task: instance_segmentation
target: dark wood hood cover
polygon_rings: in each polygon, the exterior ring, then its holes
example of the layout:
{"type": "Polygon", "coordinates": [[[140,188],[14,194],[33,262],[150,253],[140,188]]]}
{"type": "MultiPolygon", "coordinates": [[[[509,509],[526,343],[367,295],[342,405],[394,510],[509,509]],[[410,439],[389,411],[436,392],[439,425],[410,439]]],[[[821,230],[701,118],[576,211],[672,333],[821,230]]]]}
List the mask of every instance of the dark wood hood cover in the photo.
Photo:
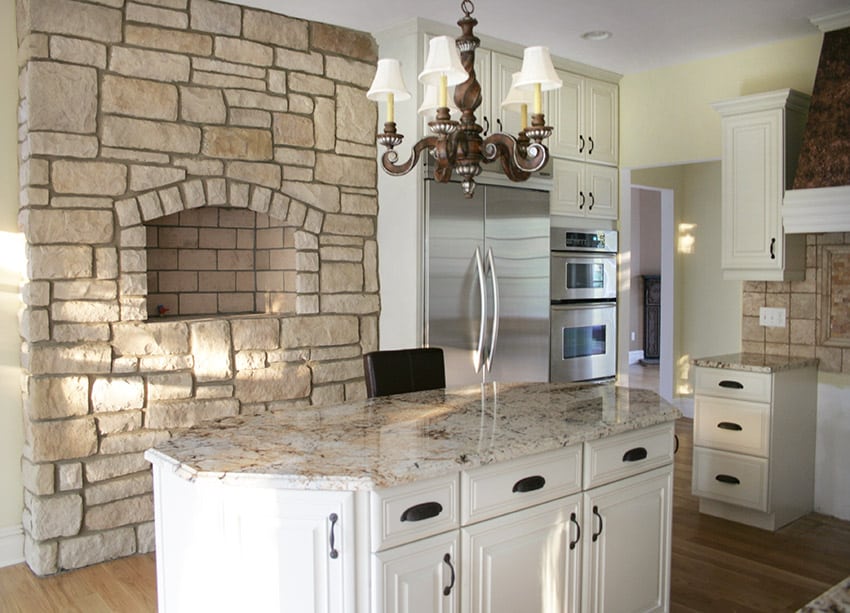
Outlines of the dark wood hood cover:
{"type": "Polygon", "coordinates": [[[850,27],[825,33],[807,122],[793,187],[797,189],[815,188],[850,185],[850,27]]]}

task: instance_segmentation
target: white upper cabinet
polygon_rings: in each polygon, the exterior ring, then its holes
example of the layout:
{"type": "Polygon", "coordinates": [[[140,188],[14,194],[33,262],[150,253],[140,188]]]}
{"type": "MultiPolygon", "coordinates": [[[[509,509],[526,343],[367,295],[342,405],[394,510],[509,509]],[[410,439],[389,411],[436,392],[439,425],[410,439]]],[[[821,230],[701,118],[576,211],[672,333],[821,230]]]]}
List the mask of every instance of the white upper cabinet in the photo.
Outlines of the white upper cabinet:
{"type": "Polygon", "coordinates": [[[806,119],[809,97],[792,90],[753,95],[714,104],[714,108],[721,114],[722,136],[722,260],[723,278],[762,281],[781,281],[802,280],[805,275],[805,235],[784,235],[781,214],[781,206],[785,190],[792,182],[803,127],[806,119]]]}
{"type": "Polygon", "coordinates": [[[618,84],[590,78],[559,70],[558,74],[563,83],[562,89],[549,92],[549,114],[546,122],[555,128],[549,144],[553,156],[589,162],[614,165],[618,163],[618,84]]]}
{"type": "Polygon", "coordinates": [[[558,159],[553,160],[553,173],[554,183],[551,198],[550,210],[552,215],[580,216],[599,219],[617,219],[618,211],[618,168],[602,166],[558,159]]]}
{"type": "MultiPolygon", "coordinates": [[[[491,132],[505,132],[512,135],[517,135],[521,128],[521,118],[519,113],[505,110],[501,108],[501,103],[507,96],[511,87],[513,73],[521,71],[522,59],[494,52],[492,56],[492,67],[491,72],[492,76],[491,97],[496,125],[491,127],[491,132]]],[[[528,108],[529,124],[532,109],[528,108]]]]}

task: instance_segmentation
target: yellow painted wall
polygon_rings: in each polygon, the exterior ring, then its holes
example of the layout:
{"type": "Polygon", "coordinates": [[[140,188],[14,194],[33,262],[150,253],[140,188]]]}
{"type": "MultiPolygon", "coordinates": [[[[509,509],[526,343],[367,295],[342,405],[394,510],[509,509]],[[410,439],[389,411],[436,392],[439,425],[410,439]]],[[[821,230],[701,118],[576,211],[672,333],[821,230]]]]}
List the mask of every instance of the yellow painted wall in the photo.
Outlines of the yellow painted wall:
{"type": "Polygon", "coordinates": [[[19,355],[20,345],[17,320],[17,311],[20,305],[18,288],[21,280],[15,260],[22,258],[22,242],[17,234],[18,186],[17,155],[17,53],[15,19],[15,3],[11,0],[1,0],[0,5],[0,81],[3,85],[0,89],[0,530],[20,525],[22,506],[22,486],[20,474],[20,460],[23,441],[23,432],[21,408],[19,355]]]}
{"type": "Polygon", "coordinates": [[[759,47],[727,55],[625,76],[620,83],[620,164],[627,168],[640,168],[720,159],[720,116],[709,106],[713,102],[745,95],[790,87],[811,94],[822,40],[821,33],[811,36],[759,47]]]}

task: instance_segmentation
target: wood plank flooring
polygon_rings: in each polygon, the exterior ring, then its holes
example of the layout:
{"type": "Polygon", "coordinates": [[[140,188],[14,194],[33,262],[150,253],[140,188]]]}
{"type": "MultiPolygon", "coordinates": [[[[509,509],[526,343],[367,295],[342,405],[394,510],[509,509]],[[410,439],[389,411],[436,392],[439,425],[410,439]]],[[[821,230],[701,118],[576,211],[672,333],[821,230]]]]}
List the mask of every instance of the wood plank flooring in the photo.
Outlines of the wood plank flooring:
{"type": "MultiPolygon", "coordinates": [[[[671,594],[671,611],[675,613],[712,613],[721,612],[756,613],[794,611],[831,586],[850,574],[850,523],[816,514],[812,514],[774,533],[768,532],[699,514],[696,499],[690,493],[692,420],[682,419],[675,425],[681,444],[676,459],[674,494],[671,594]]],[[[155,555],[148,553],[46,578],[35,578],[23,564],[0,569],[0,613],[153,613],[156,609],[155,555]]]]}

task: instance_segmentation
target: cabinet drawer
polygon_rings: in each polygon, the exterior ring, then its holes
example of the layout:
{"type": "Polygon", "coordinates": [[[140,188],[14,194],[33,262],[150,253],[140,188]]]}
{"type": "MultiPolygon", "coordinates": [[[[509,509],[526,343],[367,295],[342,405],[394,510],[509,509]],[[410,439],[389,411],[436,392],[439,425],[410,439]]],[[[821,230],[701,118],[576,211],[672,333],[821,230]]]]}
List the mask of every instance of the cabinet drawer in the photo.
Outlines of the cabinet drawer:
{"type": "Polygon", "coordinates": [[[581,490],[581,445],[574,445],[566,448],[500,463],[480,467],[461,473],[461,523],[465,525],[565,496],[581,490]]]}
{"type": "Polygon", "coordinates": [[[768,496],[768,463],[766,459],[713,450],[695,446],[693,450],[693,469],[692,490],[694,495],[767,512],[768,496]]]}
{"type": "Polygon", "coordinates": [[[583,483],[585,489],[611,482],[661,466],[672,462],[674,451],[673,422],[661,425],[613,436],[584,443],[584,460],[583,483]]]}
{"type": "Polygon", "coordinates": [[[459,527],[459,516],[458,475],[454,474],[449,477],[434,479],[371,492],[370,496],[371,518],[371,551],[377,551],[392,547],[459,527]]]}
{"type": "Polygon", "coordinates": [[[697,396],[695,400],[694,445],[702,446],[759,456],[768,457],[770,432],[770,405],[702,396],[697,396]]]}
{"type": "Polygon", "coordinates": [[[769,403],[771,399],[771,374],[725,369],[702,367],[697,367],[695,378],[695,394],[702,394],[733,399],[769,403]]]}

